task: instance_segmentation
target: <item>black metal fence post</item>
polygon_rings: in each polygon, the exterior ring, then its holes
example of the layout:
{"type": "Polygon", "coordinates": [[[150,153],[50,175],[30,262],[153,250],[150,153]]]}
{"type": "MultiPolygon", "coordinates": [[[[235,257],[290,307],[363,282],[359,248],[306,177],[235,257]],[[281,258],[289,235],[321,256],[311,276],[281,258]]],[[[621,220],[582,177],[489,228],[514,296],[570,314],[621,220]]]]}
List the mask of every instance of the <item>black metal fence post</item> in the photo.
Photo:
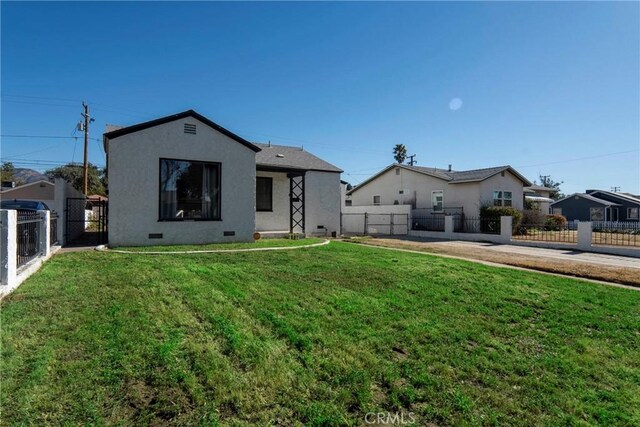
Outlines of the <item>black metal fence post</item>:
{"type": "Polygon", "coordinates": [[[367,235],[368,227],[368,213],[365,212],[364,217],[364,230],[363,234],[366,235],[367,235]]]}

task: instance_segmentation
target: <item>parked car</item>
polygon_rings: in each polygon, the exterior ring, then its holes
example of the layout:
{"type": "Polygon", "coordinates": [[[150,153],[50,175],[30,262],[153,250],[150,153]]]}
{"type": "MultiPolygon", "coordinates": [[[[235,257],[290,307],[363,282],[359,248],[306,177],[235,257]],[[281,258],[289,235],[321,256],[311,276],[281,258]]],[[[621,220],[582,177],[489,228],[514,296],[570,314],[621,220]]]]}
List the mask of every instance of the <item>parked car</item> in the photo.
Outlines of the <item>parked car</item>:
{"type": "Polygon", "coordinates": [[[48,206],[43,202],[39,201],[23,200],[19,200],[16,199],[12,200],[4,200],[0,201],[0,209],[6,209],[25,210],[29,211],[46,210],[50,210],[48,206]]]}

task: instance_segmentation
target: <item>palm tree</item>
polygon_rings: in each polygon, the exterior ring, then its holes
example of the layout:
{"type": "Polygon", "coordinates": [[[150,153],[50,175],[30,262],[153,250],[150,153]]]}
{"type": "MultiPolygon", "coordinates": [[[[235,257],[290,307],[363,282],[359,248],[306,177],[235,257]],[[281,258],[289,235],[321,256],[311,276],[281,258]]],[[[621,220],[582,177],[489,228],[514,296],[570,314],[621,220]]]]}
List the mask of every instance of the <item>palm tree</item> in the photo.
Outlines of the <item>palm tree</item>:
{"type": "Polygon", "coordinates": [[[407,150],[404,144],[396,144],[393,151],[394,153],[394,159],[395,159],[397,163],[402,164],[406,160],[407,154],[407,150]]]}

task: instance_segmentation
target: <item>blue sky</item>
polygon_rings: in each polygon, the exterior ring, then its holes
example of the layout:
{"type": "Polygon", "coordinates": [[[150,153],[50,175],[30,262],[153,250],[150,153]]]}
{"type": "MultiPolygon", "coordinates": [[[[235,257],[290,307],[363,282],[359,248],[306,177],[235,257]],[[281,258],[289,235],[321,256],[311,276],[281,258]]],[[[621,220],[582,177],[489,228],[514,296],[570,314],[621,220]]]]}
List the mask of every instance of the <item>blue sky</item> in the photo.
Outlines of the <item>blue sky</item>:
{"type": "MultiPolygon", "coordinates": [[[[50,164],[82,160],[82,141],[70,137],[81,112],[80,100],[87,100],[95,119],[90,136],[100,139],[106,123],[128,125],[192,108],[249,140],[301,146],[346,170],[343,178],[355,184],[393,161],[392,146],[403,142],[420,165],[464,169],[510,164],[532,180],[541,173],[563,181],[565,193],[618,186],[624,191],[640,193],[640,6],[635,3],[51,3],[1,3],[2,135],[62,136],[70,138],[34,138],[2,137],[1,159],[42,170],[50,164]]],[[[97,140],[90,143],[90,161],[102,165],[106,162],[97,140]]]]}

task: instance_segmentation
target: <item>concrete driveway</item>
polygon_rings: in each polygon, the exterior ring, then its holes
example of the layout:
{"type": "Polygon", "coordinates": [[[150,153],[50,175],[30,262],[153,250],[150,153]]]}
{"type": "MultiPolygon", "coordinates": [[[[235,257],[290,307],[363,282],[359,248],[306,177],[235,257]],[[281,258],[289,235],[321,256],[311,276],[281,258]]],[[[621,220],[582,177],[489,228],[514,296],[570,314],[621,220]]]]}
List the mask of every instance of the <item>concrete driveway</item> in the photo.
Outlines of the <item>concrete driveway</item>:
{"type": "Polygon", "coordinates": [[[614,266],[630,268],[640,269],[640,258],[635,258],[613,255],[591,253],[572,250],[552,249],[520,246],[516,245],[474,242],[460,241],[444,241],[439,243],[440,245],[472,250],[481,249],[485,251],[494,251],[498,253],[515,254],[541,258],[548,258],[573,262],[587,263],[594,265],[614,266]]]}

